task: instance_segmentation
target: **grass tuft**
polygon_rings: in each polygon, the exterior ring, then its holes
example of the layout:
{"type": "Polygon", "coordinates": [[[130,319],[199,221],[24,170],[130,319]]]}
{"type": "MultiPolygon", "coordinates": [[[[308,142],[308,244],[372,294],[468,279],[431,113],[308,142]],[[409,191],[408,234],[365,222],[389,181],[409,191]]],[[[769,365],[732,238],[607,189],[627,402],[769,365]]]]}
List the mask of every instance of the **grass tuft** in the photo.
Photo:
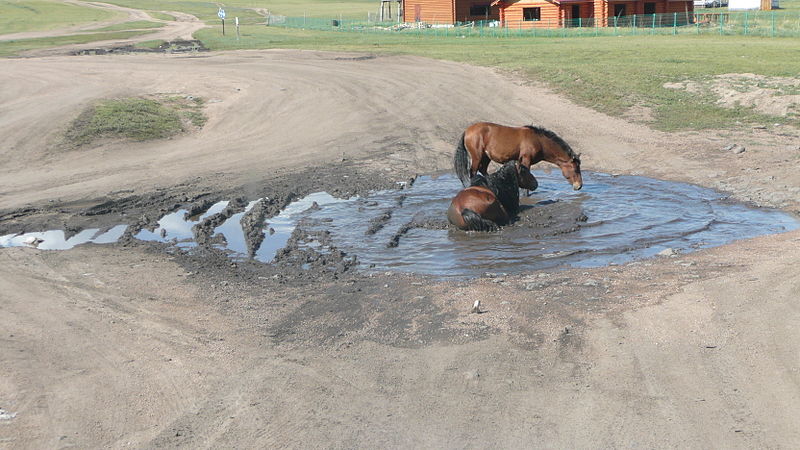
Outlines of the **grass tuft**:
{"type": "Polygon", "coordinates": [[[76,147],[87,145],[97,140],[105,138],[116,139],[128,139],[136,141],[144,141],[167,138],[185,131],[189,126],[202,127],[206,120],[201,110],[203,103],[201,99],[189,96],[173,96],[162,99],[137,97],[106,100],[97,103],[86,110],[72,123],[66,134],[67,142],[76,147]]]}

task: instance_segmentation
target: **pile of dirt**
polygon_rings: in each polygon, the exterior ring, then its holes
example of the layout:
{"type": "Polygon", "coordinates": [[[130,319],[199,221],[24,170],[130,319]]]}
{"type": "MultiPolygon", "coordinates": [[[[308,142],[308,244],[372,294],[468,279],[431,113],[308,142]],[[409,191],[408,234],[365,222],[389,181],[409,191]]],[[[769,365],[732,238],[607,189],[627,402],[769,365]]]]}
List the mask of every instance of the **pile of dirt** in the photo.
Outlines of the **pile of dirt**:
{"type": "Polygon", "coordinates": [[[685,90],[694,94],[712,94],[717,98],[716,103],[721,106],[727,108],[747,107],[763,114],[781,117],[797,117],[800,112],[800,79],[793,77],[771,77],[749,73],[739,74],[734,73],[718,75],[712,78],[704,80],[688,80],[672,83],[664,83],[663,88],[685,90]]]}

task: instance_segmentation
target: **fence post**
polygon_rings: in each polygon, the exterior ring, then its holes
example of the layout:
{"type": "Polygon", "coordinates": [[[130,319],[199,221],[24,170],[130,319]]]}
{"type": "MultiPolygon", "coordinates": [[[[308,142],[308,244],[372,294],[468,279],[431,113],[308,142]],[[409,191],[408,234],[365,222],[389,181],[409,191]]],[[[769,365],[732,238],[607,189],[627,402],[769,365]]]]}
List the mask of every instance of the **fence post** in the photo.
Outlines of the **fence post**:
{"type": "Polygon", "coordinates": [[[719,29],[720,31],[720,35],[723,35],[724,33],[724,16],[725,15],[721,14],[719,16],[719,21],[720,25],[719,29]]]}
{"type": "Polygon", "coordinates": [[[772,27],[772,37],[775,37],[776,35],[776,30],[775,11],[772,11],[771,15],[772,27]]]}
{"type": "Polygon", "coordinates": [[[616,16],[614,16],[614,35],[617,36],[618,34],[617,26],[618,24],[618,17],[616,16]]]}
{"type": "Polygon", "coordinates": [[[748,35],[748,13],[749,12],[745,11],[744,16],[744,34],[747,35],[748,35]]]}
{"type": "Polygon", "coordinates": [[[636,21],[637,15],[635,14],[633,15],[632,26],[633,30],[632,28],[633,35],[636,35],[636,21]]]}
{"type": "Polygon", "coordinates": [[[677,33],[677,12],[673,13],[673,35],[676,35],[677,33]]]}

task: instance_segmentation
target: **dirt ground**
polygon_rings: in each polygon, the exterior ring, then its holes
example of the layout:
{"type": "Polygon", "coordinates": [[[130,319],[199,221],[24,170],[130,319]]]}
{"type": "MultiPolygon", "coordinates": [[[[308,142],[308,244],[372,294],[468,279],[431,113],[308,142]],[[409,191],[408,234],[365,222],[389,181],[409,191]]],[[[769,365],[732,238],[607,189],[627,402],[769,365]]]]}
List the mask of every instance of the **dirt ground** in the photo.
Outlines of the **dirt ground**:
{"type": "MultiPolygon", "coordinates": [[[[471,448],[590,447],[793,448],[800,439],[796,419],[800,414],[800,231],[734,242],[719,248],[595,269],[568,269],[455,281],[396,274],[365,275],[342,259],[329,262],[336,270],[299,273],[294,265],[235,264],[212,252],[195,256],[165,253],[160,247],[132,241],[56,252],[24,248],[0,248],[0,447],[376,447],[471,448]],[[482,300],[484,314],[469,314],[475,299],[482,300]]],[[[419,174],[449,169],[456,139],[470,122],[484,120],[513,124],[535,123],[554,130],[581,152],[584,169],[689,182],[722,190],[741,200],[800,213],[800,150],[797,130],[765,124],[764,128],[670,135],[577,106],[543,88],[488,69],[405,56],[394,57],[294,51],[245,51],[196,55],[51,56],[3,61],[0,89],[0,234],[136,218],[143,227],[173,206],[233,198],[276,198],[275,209],[290,199],[321,189],[343,196],[385,186],[419,174]],[[206,98],[208,122],[201,131],[151,143],[109,142],[90,148],[66,150],[59,140],[72,119],[95,99],[159,93],[184,94],[206,98]],[[747,148],[741,154],[724,149],[733,143],[747,148]]]]}

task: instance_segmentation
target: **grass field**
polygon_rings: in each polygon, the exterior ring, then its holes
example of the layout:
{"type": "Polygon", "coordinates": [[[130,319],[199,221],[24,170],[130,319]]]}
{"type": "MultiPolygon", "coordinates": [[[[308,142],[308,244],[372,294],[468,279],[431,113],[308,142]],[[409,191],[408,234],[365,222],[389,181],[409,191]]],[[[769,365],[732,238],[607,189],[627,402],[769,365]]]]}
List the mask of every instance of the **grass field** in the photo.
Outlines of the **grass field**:
{"type": "Polygon", "coordinates": [[[633,106],[643,106],[650,109],[654,116],[653,127],[666,130],[715,128],[733,126],[736,121],[748,123],[793,123],[800,126],[798,118],[778,118],[759,115],[746,108],[728,109],[715,106],[711,98],[663,87],[664,83],[687,80],[705,80],[715,75],[727,73],[754,73],[769,76],[795,77],[800,71],[800,42],[796,39],[783,39],[725,36],[643,36],[580,38],[502,38],[436,38],[394,34],[372,34],[308,31],[251,26],[244,27],[240,42],[230,36],[222,37],[219,29],[209,28],[196,34],[210,49],[220,50],[242,48],[292,48],[416,55],[500,68],[513,72],[521,78],[542,81],[579,103],[613,115],[621,115],[633,106]]]}
{"type": "Polygon", "coordinates": [[[131,22],[126,22],[92,30],[96,32],[120,31],[150,29],[159,28],[164,27],[164,24],[159,22],[143,21],[133,21],[131,22]]]}
{"type": "Polygon", "coordinates": [[[28,31],[41,31],[87,23],[109,20],[115,17],[116,13],[89,7],[82,7],[51,0],[0,0],[0,34],[4,34],[28,31]]]}
{"type": "Polygon", "coordinates": [[[147,11],[147,12],[152,18],[168,21],[174,21],[175,17],[169,14],[157,11],[147,11]]]}
{"type": "Polygon", "coordinates": [[[222,2],[214,2],[175,0],[110,0],[106,3],[135,8],[167,11],[172,10],[190,13],[206,21],[217,20],[217,13],[220,5],[224,5],[228,18],[231,19],[236,16],[243,18],[252,18],[261,17],[251,9],[256,8],[268,10],[273,14],[302,17],[305,13],[308,17],[336,17],[365,19],[368,12],[377,12],[379,8],[379,2],[375,0],[351,0],[347,1],[317,0],[308,3],[290,0],[269,0],[265,1],[251,0],[237,0],[222,2]]]}

